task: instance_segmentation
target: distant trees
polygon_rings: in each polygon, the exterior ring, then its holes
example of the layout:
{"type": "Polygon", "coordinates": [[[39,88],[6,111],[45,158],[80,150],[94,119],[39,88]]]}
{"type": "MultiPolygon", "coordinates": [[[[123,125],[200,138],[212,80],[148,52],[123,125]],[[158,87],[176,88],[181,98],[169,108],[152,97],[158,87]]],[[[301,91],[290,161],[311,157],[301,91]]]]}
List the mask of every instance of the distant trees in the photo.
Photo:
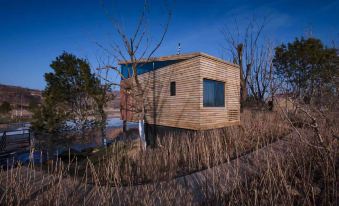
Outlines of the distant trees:
{"type": "Polygon", "coordinates": [[[338,96],[338,64],[335,59],[338,59],[336,52],[337,50],[333,48],[327,48],[319,39],[313,38],[304,39],[304,38],[297,39],[293,42],[285,44],[275,47],[269,40],[264,37],[264,30],[268,22],[266,17],[261,21],[256,20],[256,18],[251,18],[245,26],[241,27],[235,19],[233,25],[228,25],[222,30],[222,34],[225,38],[226,42],[226,50],[230,53],[234,63],[240,65],[240,96],[241,106],[243,107],[245,102],[253,99],[257,103],[264,103],[269,98],[272,100],[277,91],[284,92],[288,91],[293,93],[307,102],[319,103],[324,100],[324,96],[338,96]]]}
{"type": "Polygon", "coordinates": [[[12,109],[10,103],[6,101],[4,101],[0,106],[0,113],[3,114],[8,114],[12,109]]]}
{"type": "MultiPolygon", "coordinates": [[[[66,128],[71,127],[82,131],[87,127],[93,124],[98,110],[102,111],[103,104],[100,97],[105,92],[101,86],[99,79],[92,74],[87,60],[79,58],[71,54],[64,52],[53,61],[50,65],[54,72],[44,74],[47,85],[43,93],[43,101],[39,110],[35,111],[34,115],[33,128],[50,132],[57,132],[66,128]],[[100,106],[98,107],[98,102],[100,102],[100,106]]],[[[100,119],[106,121],[105,117],[100,119]]]]}
{"type": "Polygon", "coordinates": [[[338,91],[337,90],[338,69],[335,64],[336,53],[336,49],[325,47],[319,39],[313,38],[304,39],[304,38],[296,39],[291,43],[281,45],[275,48],[275,55],[273,61],[274,66],[276,69],[276,75],[287,83],[287,89],[294,93],[298,97],[304,99],[306,103],[310,103],[314,99],[319,103],[324,95],[330,93],[333,95],[337,95],[338,91]]]}

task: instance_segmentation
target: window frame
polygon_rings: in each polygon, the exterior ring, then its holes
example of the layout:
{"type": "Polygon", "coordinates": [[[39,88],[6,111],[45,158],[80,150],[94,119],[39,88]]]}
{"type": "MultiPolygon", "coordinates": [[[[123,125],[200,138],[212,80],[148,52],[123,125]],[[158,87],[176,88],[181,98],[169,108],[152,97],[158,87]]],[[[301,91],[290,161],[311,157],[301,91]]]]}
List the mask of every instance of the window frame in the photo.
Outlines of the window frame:
{"type": "MultiPolygon", "coordinates": [[[[225,95],[226,97],[225,90],[226,89],[225,87],[226,83],[223,81],[216,80],[207,78],[203,78],[202,87],[203,85],[202,103],[203,107],[206,108],[225,108],[226,106],[225,95]],[[207,90],[205,87],[207,83],[213,83],[213,92],[214,90],[213,98],[213,102],[212,104],[208,104],[208,101],[205,99],[207,98],[211,98],[206,96],[207,95],[205,90],[207,90]],[[218,94],[217,96],[218,91],[221,87],[223,92],[222,94],[223,96],[223,98],[222,98],[218,99],[218,94]],[[220,102],[217,102],[221,100],[222,99],[221,104],[217,104],[220,102]],[[218,88],[218,83],[220,87],[221,84],[223,86],[218,88]]],[[[210,92],[209,93],[210,95],[210,92]]]]}
{"type": "Polygon", "coordinates": [[[176,81],[171,81],[170,84],[170,96],[176,96],[176,81]]]}

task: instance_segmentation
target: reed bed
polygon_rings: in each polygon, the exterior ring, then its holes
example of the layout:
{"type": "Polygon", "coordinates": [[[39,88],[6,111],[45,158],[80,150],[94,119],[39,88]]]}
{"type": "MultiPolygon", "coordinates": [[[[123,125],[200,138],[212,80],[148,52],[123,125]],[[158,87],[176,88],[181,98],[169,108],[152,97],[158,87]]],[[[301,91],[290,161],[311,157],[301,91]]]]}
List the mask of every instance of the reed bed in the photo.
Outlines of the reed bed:
{"type": "Polygon", "coordinates": [[[244,111],[242,118],[242,128],[233,127],[227,129],[193,134],[189,133],[168,134],[159,138],[159,148],[141,151],[137,140],[119,142],[89,158],[80,162],[75,158],[68,161],[57,160],[46,165],[31,164],[27,166],[18,166],[1,172],[0,205],[158,205],[200,205],[338,205],[338,170],[338,121],[335,114],[300,113],[295,116],[274,112],[244,111]],[[225,179],[229,171],[216,170],[212,178],[219,181],[206,182],[202,181],[198,184],[199,191],[192,190],[181,182],[181,177],[211,168],[212,172],[222,164],[236,164],[239,157],[247,157],[246,154],[255,154],[258,150],[262,151],[251,164],[255,171],[249,176],[244,176],[240,165],[234,172],[231,190],[226,190],[227,185],[220,179],[225,179]],[[292,138],[288,138],[289,146],[281,149],[283,153],[275,151],[259,149],[291,133],[295,134],[292,138]],[[294,124],[301,120],[305,124],[294,124]]]}

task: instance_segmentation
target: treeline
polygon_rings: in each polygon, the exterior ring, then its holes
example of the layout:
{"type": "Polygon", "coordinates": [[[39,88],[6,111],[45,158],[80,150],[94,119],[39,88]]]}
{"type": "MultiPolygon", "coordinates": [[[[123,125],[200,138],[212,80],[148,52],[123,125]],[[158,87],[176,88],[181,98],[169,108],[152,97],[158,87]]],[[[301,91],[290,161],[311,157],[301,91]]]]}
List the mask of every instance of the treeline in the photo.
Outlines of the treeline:
{"type": "Polygon", "coordinates": [[[264,19],[261,23],[253,18],[242,30],[235,20],[233,27],[225,27],[222,33],[226,40],[226,50],[230,54],[234,62],[240,66],[241,78],[241,103],[242,107],[249,104],[263,104],[269,101],[272,102],[276,94],[289,94],[292,98],[296,98],[308,103],[322,105],[330,103],[330,100],[338,97],[338,49],[334,46],[328,47],[319,39],[312,37],[306,38],[302,37],[288,43],[284,43],[278,46],[274,45],[266,31],[268,20],[264,19]]]}

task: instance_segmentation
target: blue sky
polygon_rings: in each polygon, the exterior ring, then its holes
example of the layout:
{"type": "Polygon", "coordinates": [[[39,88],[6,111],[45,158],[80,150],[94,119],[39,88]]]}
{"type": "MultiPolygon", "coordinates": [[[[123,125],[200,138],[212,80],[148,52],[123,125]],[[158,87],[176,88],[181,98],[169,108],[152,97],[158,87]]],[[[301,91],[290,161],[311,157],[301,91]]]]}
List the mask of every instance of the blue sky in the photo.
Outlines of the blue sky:
{"type": "MultiPolygon", "coordinates": [[[[112,17],[120,21],[128,34],[135,24],[143,4],[143,0],[81,0],[0,0],[0,83],[5,84],[18,85],[32,88],[43,89],[45,85],[43,74],[50,71],[49,63],[64,51],[70,52],[80,57],[87,58],[90,62],[93,68],[97,67],[97,62],[110,62],[114,64],[105,51],[96,44],[98,43],[108,48],[114,42],[120,43],[120,39],[113,28],[110,19],[112,17]]],[[[276,44],[291,41],[295,38],[308,34],[321,39],[328,45],[339,44],[339,1],[328,0],[316,1],[310,0],[306,1],[286,0],[267,1],[263,0],[209,0],[181,1],[170,2],[173,14],[168,33],[161,47],[157,52],[155,56],[175,54],[178,42],[182,45],[182,53],[199,51],[227,59],[229,55],[221,48],[226,43],[220,31],[225,25],[231,28],[234,17],[238,19],[241,27],[250,18],[254,16],[260,17],[269,16],[270,21],[265,30],[265,38],[268,38],[276,44]]],[[[161,30],[166,17],[162,0],[150,0],[149,29],[153,42],[161,30]]]]}

